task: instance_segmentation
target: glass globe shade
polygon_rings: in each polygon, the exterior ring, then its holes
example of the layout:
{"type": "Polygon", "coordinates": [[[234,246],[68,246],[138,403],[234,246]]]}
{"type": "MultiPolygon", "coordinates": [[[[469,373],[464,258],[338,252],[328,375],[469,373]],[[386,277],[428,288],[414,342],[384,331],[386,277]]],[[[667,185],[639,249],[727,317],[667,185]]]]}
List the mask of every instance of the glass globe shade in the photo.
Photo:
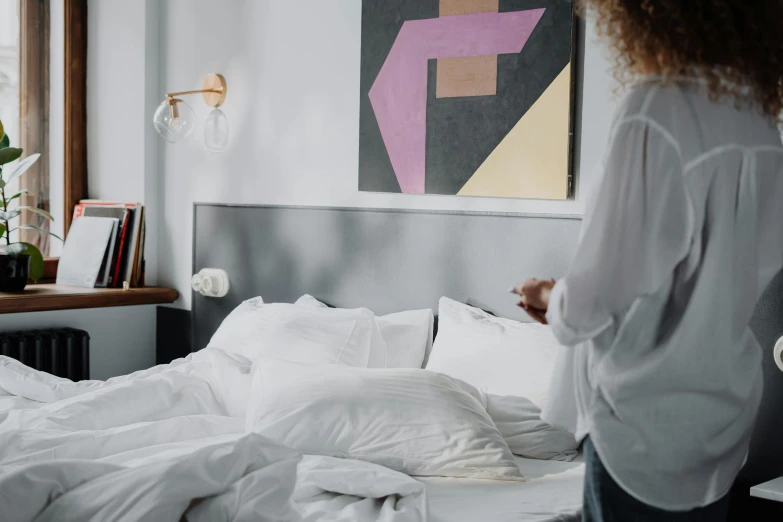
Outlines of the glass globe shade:
{"type": "Polygon", "coordinates": [[[210,152],[215,153],[219,153],[223,151],[228,143],[229,135],[229,126],[228,121],[224,113],[219,109],[215,107],[206,118],[204,132],[204,138],[205,148],[210,152]]]}
{"type": "Polygon", "coordinates": [[[163,139],[171,143],[177,143],[191,134],[195,128],[196,120],[195,114],[192,108],[186,102],[179,100],[175,101],[172,105],[168,99],[160,104],[155,113],[153,119],[154,128],[163,139]]]}

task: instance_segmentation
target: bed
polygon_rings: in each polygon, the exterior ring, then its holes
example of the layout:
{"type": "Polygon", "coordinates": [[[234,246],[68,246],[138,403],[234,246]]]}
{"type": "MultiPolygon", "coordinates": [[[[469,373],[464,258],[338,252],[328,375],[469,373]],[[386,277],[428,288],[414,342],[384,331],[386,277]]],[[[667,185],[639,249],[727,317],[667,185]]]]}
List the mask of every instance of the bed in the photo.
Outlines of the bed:
{"type": "Polygon", "coordinates": [[[201,520],[556,521],[579,520],[583,469],[575,447],[562,446],[569,436],[552,426],[542,428],[539,416],[543,382],[536,382],[536,363],[527,369],[515,361],[551,361],[550,349],[503,353],[517,333],[533,340],[542,333],[502,317],[519,317],[504,289],[524,275],[556,276],[565,270],[578,234],[579,221],[508,215],[196,204],[194,210],[193,268],[223,268],[231,278],[231,292],[222,300],[193,295],[193,337],[200,350],[185,359],[112,380],[74,383],[37,372],[6,358],[0,358],[0,507],[6,520],[201,520]],[[485,355],[499,373],[476,372],[469,347],[458,357],[444,357],[445,347],[484,336],[479,327],[504,334],[485,355]],[[436,330],[431,310],[442,310],[434,346],[431,339],[436,330]]]}

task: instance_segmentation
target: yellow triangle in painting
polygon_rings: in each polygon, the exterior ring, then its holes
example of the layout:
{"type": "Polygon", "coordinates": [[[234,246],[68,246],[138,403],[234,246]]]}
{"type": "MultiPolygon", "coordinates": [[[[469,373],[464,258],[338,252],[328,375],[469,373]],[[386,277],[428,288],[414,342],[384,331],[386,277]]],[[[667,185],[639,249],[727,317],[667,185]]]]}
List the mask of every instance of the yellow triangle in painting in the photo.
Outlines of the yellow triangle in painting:
{"type": "Polygon", "coordinates": [[[483,196],[546,199],[566,199],[568,188],[569,120],[571,63],[561,73],[484,162],[457,194],[465,196],[483,196]]]}

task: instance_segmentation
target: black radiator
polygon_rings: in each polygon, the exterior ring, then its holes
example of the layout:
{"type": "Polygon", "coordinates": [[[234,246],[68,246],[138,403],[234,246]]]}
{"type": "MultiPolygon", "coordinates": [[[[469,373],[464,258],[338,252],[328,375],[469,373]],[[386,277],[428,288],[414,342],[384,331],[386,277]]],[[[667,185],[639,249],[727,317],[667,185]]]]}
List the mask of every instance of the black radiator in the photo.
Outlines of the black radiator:
{"type": "Polygon", "coordinates": [[[32,368],[75,381],[89,379],[89,334],[84,331],[68,328],[0,333],[0,355],[11,357],[32,368]]]}

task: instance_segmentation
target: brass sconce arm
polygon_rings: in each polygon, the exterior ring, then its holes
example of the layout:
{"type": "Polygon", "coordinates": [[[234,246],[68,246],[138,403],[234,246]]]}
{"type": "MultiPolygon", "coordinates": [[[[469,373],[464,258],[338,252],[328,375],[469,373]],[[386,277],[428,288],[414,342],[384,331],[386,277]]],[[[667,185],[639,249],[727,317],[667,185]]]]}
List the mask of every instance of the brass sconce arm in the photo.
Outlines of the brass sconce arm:
{"type": "Polygon", "coordinates": [[[204,89],[185,91],[169,93],[166,93],[166,97],[171,98],[178,96],[195,94],[204,93],[223,93],[223,87],[215,89],[204,89]]]}
{"type": "Polygon", "coordinates": [[[219,107],[225,100],[227,92],[227,85],[225,79],[222,75],[213,73],[208,75],[204,81],[202,89],[167,93],[166,96],[170,103],[176,104],[175,97],[184,95],[203,94],[204,101],[211,107],[219,107]]]}

